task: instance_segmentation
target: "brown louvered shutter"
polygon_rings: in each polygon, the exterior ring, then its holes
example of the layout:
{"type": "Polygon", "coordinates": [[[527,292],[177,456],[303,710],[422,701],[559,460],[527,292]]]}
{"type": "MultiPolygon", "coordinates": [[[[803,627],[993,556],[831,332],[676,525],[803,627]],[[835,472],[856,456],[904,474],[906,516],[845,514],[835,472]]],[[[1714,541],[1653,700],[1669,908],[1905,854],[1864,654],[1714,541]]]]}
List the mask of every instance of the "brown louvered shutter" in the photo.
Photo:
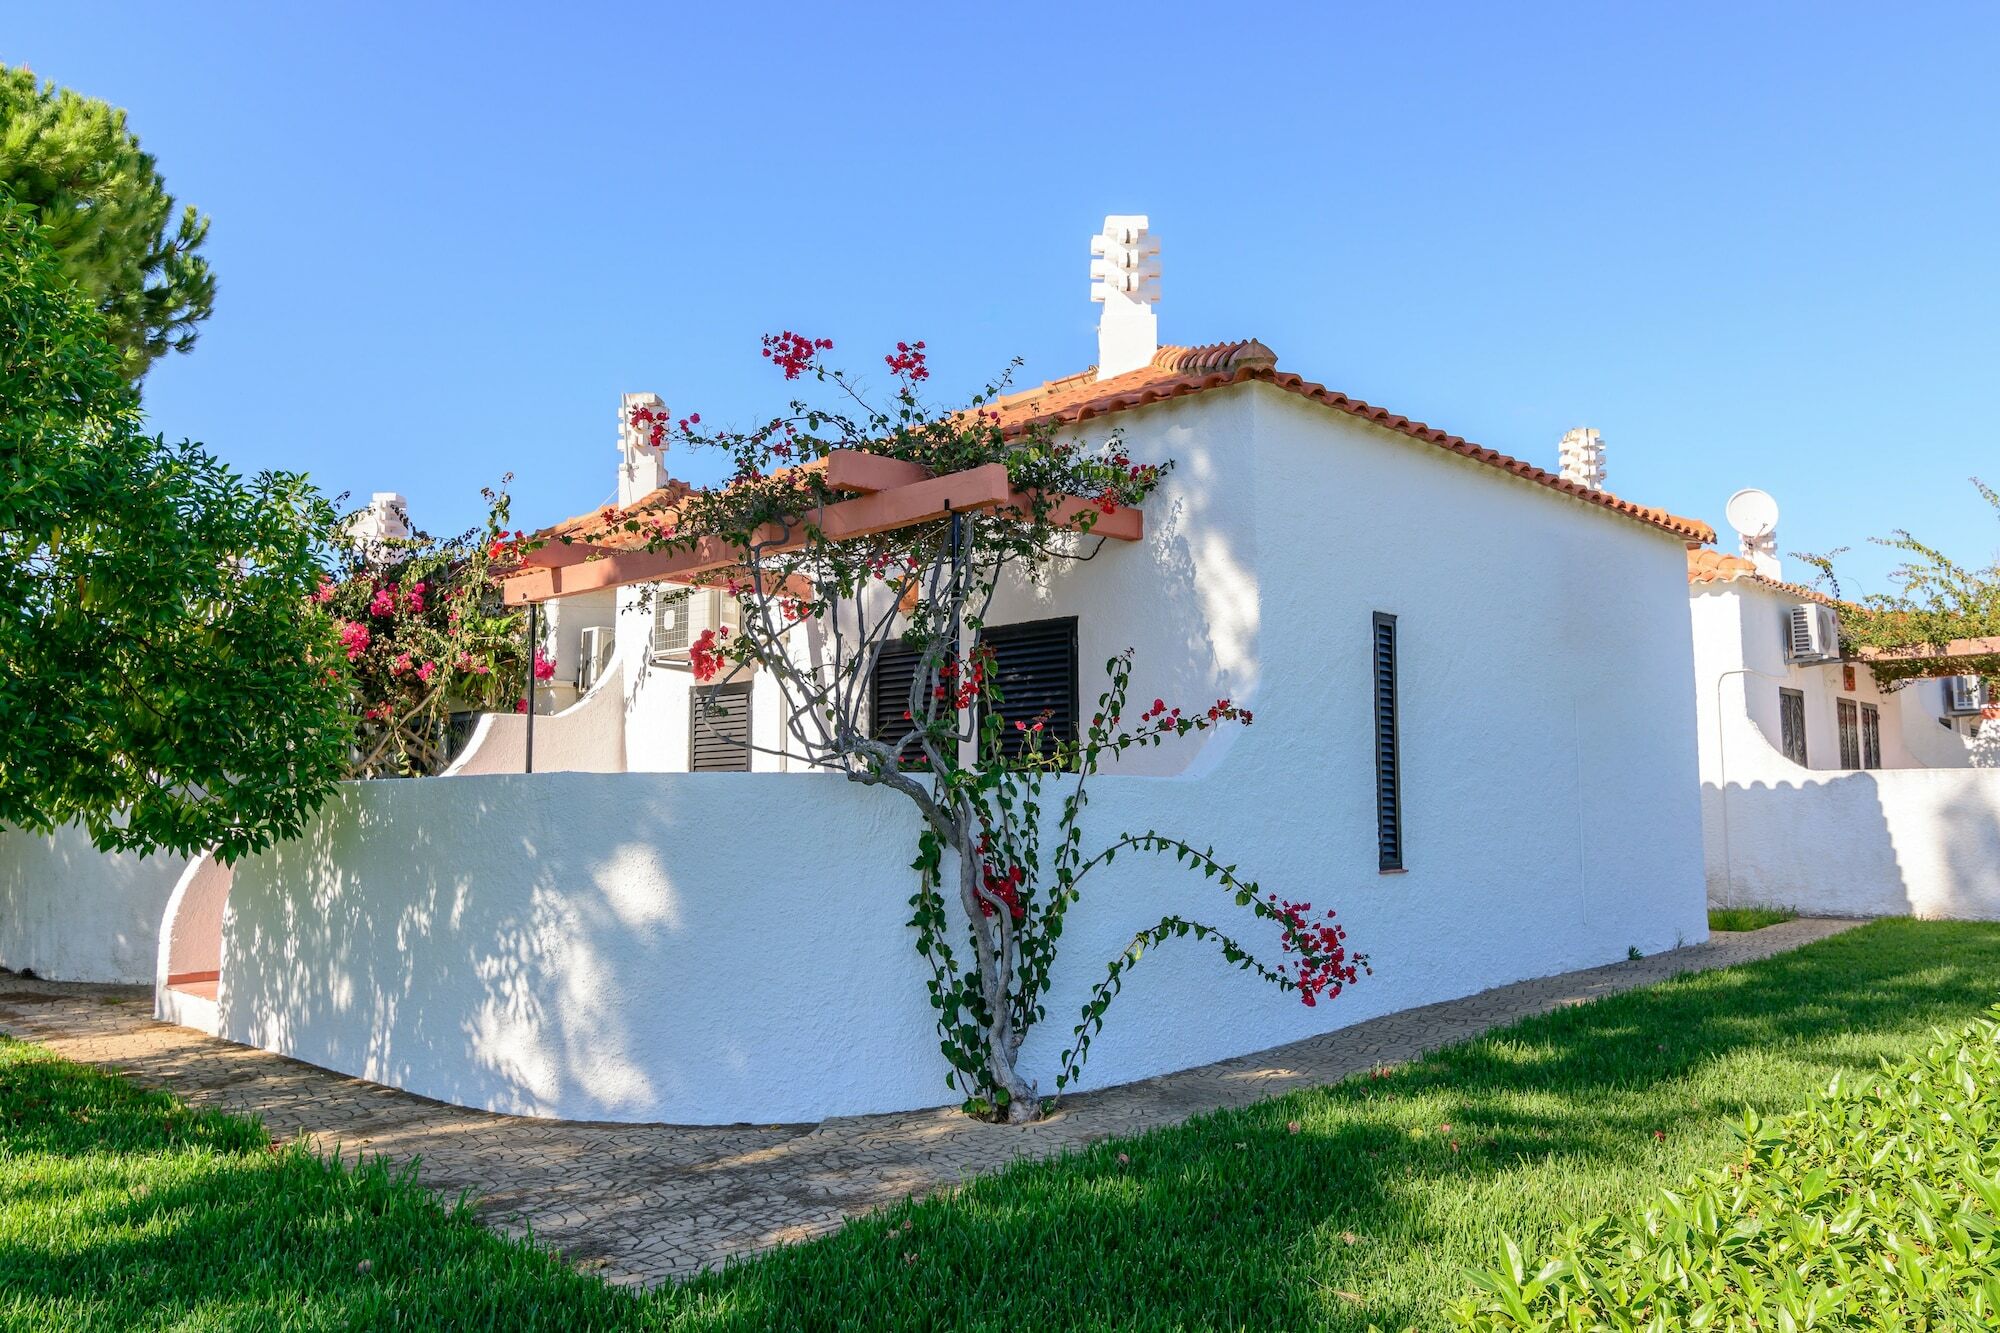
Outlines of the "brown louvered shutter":
{"type": "Polygon", "coordinates": [[[714,687],[696,687],[691,693],[690,748],[690,770],[694,772],[746,772],[750,770],[750,744],[751,682],[746,681],[714,687]]]}

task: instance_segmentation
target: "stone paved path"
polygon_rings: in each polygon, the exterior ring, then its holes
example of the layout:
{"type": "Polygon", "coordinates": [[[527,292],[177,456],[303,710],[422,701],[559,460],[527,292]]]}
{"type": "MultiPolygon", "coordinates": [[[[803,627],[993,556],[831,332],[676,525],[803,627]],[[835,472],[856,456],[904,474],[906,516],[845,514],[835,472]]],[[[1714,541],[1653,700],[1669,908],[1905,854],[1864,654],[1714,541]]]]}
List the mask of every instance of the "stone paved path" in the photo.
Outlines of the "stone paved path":
{"type": "Polygon", "coordinates": [[[689,1127],[548,1121],[495,1115],[445,1105],[152,1020],[149,989],[42,982],[0,971],[0,1031],[170,1089],[192,1104],[259,1116],[280,1139],[303,1135],[318,1148],[420,1161],[420,1179],[448,1197],[467,1190],[487,1222],[513,1235],[527,1229],[583,1267],[618,1283],[653,1284],[754,1251],[832,1231],[849,1216],[999,1168],[1019,1156],[1042,1156],[1408,1059],[1517,1019],[1695,971],[1763,958],[1847,930],[1860,922],[1803,919],[1638,960],[1509,985],[1455,1001],[1392,1014],[1259,1054],[1071,1098],[1051,1120],[1027,1127],[993,1126],[944,1109],[782,1126],[689,1127]]]}

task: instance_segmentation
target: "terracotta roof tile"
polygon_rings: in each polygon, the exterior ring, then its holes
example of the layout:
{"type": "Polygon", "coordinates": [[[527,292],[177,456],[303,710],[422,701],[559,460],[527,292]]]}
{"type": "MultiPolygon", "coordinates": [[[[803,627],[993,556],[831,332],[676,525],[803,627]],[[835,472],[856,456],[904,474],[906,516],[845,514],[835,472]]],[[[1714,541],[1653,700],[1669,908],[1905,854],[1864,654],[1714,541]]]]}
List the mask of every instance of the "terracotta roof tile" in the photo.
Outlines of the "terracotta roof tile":
{"type": "Polygon", "coordinates": [[[1259,341],[1248,340],[1197,347],[1161,347],[1149,366],[1099,381],[1088,371],[997,399],[988,409],[999,412],[1002,430],[1012,435],[1040,423],[1067,426],[1154,403],[1251,381],[1263,382],[1417,440],[1429,443],[1692,541],[1712,542],[1716,534],[1708,524],[1628,501],[1608,492],[1593,490],[1541,468],[1276,369],[1276,356],[1259,341]]]}
{"type": "MultiPolygon", "coordinates": [[[[985,410],[998,413],[1002,431],[1013,436],[1037,424],[1072,425],[1159,402],[1252,381],[1263,382],[1309,400],[1695,542],[1712,542],[1716,535],[1708,524],[1628,501],[1608,492],[1593,490],[1541,468],[1276,369],[1277,356],[1260,341],[1249,339],[1190,347],[1163,345],[1146,367],[1099,381],[1092,369],[994,399],[985,410]]],[[[691,488],[676,480],[638,502],[631,512],[663,514],[691,488]]],[[[544,539],[602,529],[604,510],[570,519],[535,535],[544,539]]],[[[633,533],[604,541],[606,547],[643,546],[643,536],[633,533]]]]}
{"type": "Polygon", "coordinates": [[[1794,597],[1835,605],[1834,599],[1814,589],[1769,578],[1758,573],[1753,562],[1742,556],[1691,545],[1687,552],[1688,581],[1691,586],[1747,581],[1757,583],[1794,597]]]}

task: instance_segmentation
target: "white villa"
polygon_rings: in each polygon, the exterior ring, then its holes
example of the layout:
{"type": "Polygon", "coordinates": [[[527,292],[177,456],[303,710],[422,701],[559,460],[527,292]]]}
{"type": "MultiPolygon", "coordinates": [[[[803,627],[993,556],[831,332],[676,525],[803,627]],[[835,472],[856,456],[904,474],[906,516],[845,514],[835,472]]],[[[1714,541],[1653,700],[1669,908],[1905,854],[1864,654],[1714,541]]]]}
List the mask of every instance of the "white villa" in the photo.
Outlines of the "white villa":
{"type": "MultiPolygon", "coordinates": [[[[1257,723],[1141,752],[1096,780],[1085,840],[1156,826],[1219,847],[1266,887],[1335,909],[1374,973],[1332,1004],[1309,1010],[1191,947],[1148,954],[1093,1053],[1085,1086],[1106,1086],[1269,1047],[1383,1013],[1704,939],[1709,901],[1999,917],[2000,797],[1974,728],[1929,684],[1885,693],[1826,636],[1822,598],[1783,583],[1766,550],[1719,556],[1708,525],[1614,496],[1596,431],[1570,432],[1551,471],[1321,386],[1258,341],[1160,344],[1157,246],[1144,217],[1112,217],[1096,241],[1097,364],[1000,400],[1002,428],[1118,433],[1134,461],[1176,463],[1158,493],[1101,529],[1102,549],[1041,587],[1006,587],[987,624],[1008,694],[1073,727],[1103,689],[1102,663],[1134,648],[1133,696],[1194,703],[1226,696],[1256,711],[1257,723]],[[1584,567],[1587,585],[1535,576],[1584,567]],[[1873,799],[1873,832],[1851,828],[1873,799]]],[[[558,672],[527,715],[488,715],[446,777],[348,784],[301,838],[227,869],[199,859],[161,897],[154,980],[163,1018],[459,1104],[522,1114],[681,1123],[800,1120],[939,1104],[948,1094],[907,918],[915,819],[905,800],[814,769],[786,747],[782,702],[768,677],[744,681],[726,720],[706,716],[686,658],[694,636],[737,615],[725,593],[676,583],[676,557],[610,543],[592,551],[558,546],[507,581],[509,601],[530,604],[558,672]]],[[[1235,908],[1169,864],[1121,857],[1070,915],[1047,1024],[1023,1052],[1031,1077],[1109,957],[1165,912],[1226,921],[1235,908]]],[[[966,476],[905,475],[904,465],[828,472],[877,521],[924,522],[968,500],[966,476]]],[[[657,512],[685,492],[628,419],[652,394],[623,397],[616,483],[620,510],[657,512]]],[[[57,901],[67,890],[0,845],[0,963],[17,967],[41,946],[10,934],[8,898],[57,901]]],[[[597,526],[593,514],[545,529],[551,536],[597,526]]]]}
{"type": "Polygon", "coordinates": [[[1742,537],[1742,554],[1690,548],[1688,586],[1694,642],[1709,893],[1717,904],[1783,905],[1826,914],[2000,917],[2000,745],[2000,716],[1976,675],[1920,679],[1884,689],[1866,661],[1843,655],[1833,603],[1822,593],[1786,581],[1775,543],[1776,506],[1760,491],[1741,491],[1729,505],[1742,537]]]}

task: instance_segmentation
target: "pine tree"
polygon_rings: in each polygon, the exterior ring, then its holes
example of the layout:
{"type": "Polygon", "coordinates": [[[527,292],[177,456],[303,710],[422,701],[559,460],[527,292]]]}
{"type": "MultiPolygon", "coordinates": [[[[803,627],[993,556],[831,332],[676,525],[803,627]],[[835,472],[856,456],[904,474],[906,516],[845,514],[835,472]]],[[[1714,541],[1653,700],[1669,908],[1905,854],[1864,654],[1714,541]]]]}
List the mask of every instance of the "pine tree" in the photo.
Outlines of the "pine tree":
{"type": "Polygon", "coordinates": [[[39,83],[30,70],[0,66],[0,190],[34,209],[42,238],[53,248],[65,271],[103,316],[106,334],[120,355],[123,376],[135,384],[167,350],[186,351],[195,343],[198,325],[212,313],[216,281],[200,251],[210,224],[192,205],[179,210],[152,158],[127,126],[125,111],[50,83],[39,83]]]}

